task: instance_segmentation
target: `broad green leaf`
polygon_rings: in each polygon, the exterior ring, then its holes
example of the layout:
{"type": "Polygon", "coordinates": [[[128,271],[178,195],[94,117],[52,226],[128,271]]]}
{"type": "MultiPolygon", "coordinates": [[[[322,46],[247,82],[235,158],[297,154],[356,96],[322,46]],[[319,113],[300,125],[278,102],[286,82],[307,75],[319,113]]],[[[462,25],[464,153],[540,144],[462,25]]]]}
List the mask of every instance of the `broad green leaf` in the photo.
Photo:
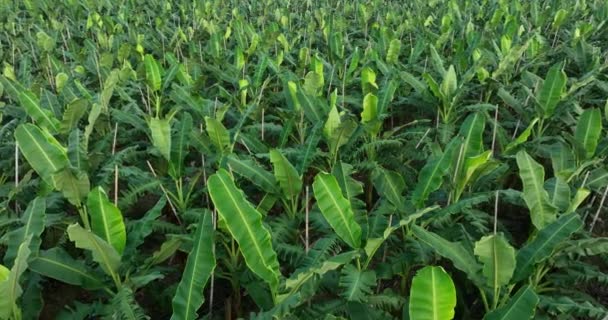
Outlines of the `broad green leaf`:
{"type": "Polygon", "coordinates": [[[393,79],[391,79],[384,84],[378,95],[378,107],[377,105],[378,114],[381,116],[387,113],[388,111],[389,104],[393,101],[396,90],[398,89],[399,83],[393,79]]]}
{"type": "Polygon", "coordinates": [[[346,198],[350,202],[352,207],[354,211],[360,210],[364,210],[365,204],[360,198],[359,196],[364,193],[363,184],[359,181],[353,178],[354,170],[352,165],[339,161],[334,166],[332,170],[332,174],[337,180],[342,192],[346,198]]]}
{"type": "Polygon", "coordinates": [[[341,123],[340,116],[337,109],[336,105],[333,105],[330,110],[327,121],[326,121],[323,129],[323,133],[325,138],[328,139],[332,136],[335,130],[339,127],[341,123]]]}
{"type": "Polygon", "coordinates": [[[550,203],[548,194],[544,188],[544,168],[522,149],[517,153],[516,158],[519,169],[519,174],[523,184],[523,197],[530,211],[531,220],[535,227],[539,230],[556,219],[557,209],[550,203]]]}
{"type": "Polygon", "coordinates": [[[564,213],[571,213],[577,210],[578,208],[582,203],[591,193],[588,189],[584,188],[578,188],[576,192],[574,197],[567,208],[564,213]]]}
{"type": "Polygon", "coordinates": [[[208,211],[201,219],[193,238],[193,247],[189,253],[185,268],[172,301],[173,313],[171,319],[178,320],[197,319],[198,316],[196,312],[204,302],[204,288],[216,265],[214,249],[214,234],[212,216],[208,211]]]}
{"type": "Polygon", "coordinates": [[[273,174],[267,171],[256,163],[253,159],[241,159],[234,155],[229,155],[227,158],[227,163],[232,171],[245,178],[257,186],[264,191],[274,193],[278,191],[277,182],[273,174]]]}
{"type": "Polygon", "coordinates": [[[570,176],[574,173],[576,169],[576,165],[575,156],[571,147],[561,142],[559,142],[551,146],[550,153],[551,159],[554,175],[563,179],[568,180],[570,176]]]}
{"type": "Polygon", "coordinates": [[[485,119],[484,115],[480,112],[476,112],[468,116],[461,127],[459,134],[464,138],[464,142],[462,154],[464,160],[469,157],[476,156],[483,152],[483,135],[485,127],[485,119]]]}
{"type": "Polygon", "coordinates": [[[278,288],[280,272],[277,256],[272,246],[271,236],[267,229],[262,225],[262,216],[246,199],[242,191],[236,187],[226,170],[220,169],[208,179],[208,187],[211,198],[220,216],[224,222],[231,235],[237,242],[247,265],[252,271],[269,284],[272,292],[276,293],[278,288]]]}
{"type": "Polygon", "coordinates": [[[52,175],[68,166],[68,159],[66,150],[57,141],[54,137],[32,124],[22,124],[17,127],[14,134],[20,149],[25,158],[32,167],[41,177],[44,180],[51,185],[55,185],[52,175]]]}
{"type": "Polygon", "coordinates": [[[20,227],[15,229],[8,234],[8,247],[4,259],[5,265],[10,265],[17,255],[20,245],[25,242],[29,236],[31,239],[29,249],[33,254],[37,254],[41,243],[41,239],[40,237],[45,227],[46,201],[44,198],[36,197],[28,205],[20,220],[23,225],[20,227]]]}
{"type": "Polygon", "coordinates": [[[23,294],[23,289],[19,283],[21,277],[28,267],[28,262],[31,252],[29,248],[31,239],[31,236],[27,236],[25,240],[18,248],[17,255],[6,280],[0,282],[0,291],[2,295],[0,299],[0,319],[15,318],[15,312],[19,312],[19,308],[16,304],[18,298],[23,294]]]}
{"type": "Polygon", "coordinates": [[[314,95],[307,94],[304,90],[297,90],[296,94],[298,101],[298,105],[303,109],[301,109],[305,116],[312,124],[323,123],[325,118],[326,113],[330,110],[325,110],[320,99],[314,95]]]}
{"type": "Polygon", "coordinates": [[[358,124],[353,120],[350,119],[343,122],[334,130],[332,134],[329,138],[329,146],[330,152],[334,158],[336,157],[339,148],[344,145],[349,141],[351,137],[357,129],[358,124]]]}
{"type": "Polygon", "coordinates": [[[441,256],[450,260],[456,268],[466,273],[469,278],[476,284],[480,285],[484,282],[480,276],[481,267],[471,252],[465,249],[463,245],[455,242],[451,242],[432,232],[426,230],[421,227],[414,225],[411,226],[414,235],[423,242],[431,247],[441,256]]]}
{"type": "Polygon", "coordinates": [[[190,132],[192,131],[193,121],[191,115],[185,111],[179,124],[176,135],[171,138],[172,142],[171,147],[170,160],[170,172],[173,178],[176,179],[182,176],[184,168],[184,160],[188,154],[190,143],[190,132]]]}
{"type": "Polygon", "coordinates": [[[538,96],[538,100],[542,113],[543,118],[549,118],[554,114],[556,106],[560,101],[565,88],[566,87],[567,77],[562,68],[562,63],[557,63],[550,68],[544,81],[540,92],[538,96]]]}
{"type": "Polygon", "coordinates": [[[533,240],[526,244],[517,254],[517,266],[512,280],[517,282],[522,280],[529,276],[533,271],[535,264],[539,263],[548,258],[552,255],[554,249],[562,242],[568,239],[570,235],[582,227],[582,221],[576,213],[563,215],[557,220],[541,229],[533,240]]]}
{"type": "Polygon", "coordinates": [[[66,73],[60,72],[55,77],[55,82],[58,94],[59,93],[64,89],[65,85],[69,79],[69,77],[66,73]]]}
{"type": "Polygon", "coordinates": [[[87,205],[91,219],[91,227],[93,232],[107,243],[111,244],[118,254],[122,256],[126,243],[126,230],[122,215],[119,209],[110,202],[104,190],[100,187],[97,187],[88,194],[87,201],[87,205]]]}
{"type": "Polygon", "coordinates": [[[570,187],[566,181],[561,178],[557,177],[555,178],[551,178],[546,181],[544,185],[545,190],[548,192],[549,196],[550,203],[555,207],[561,212],[565,212],[570,204],[571,192],[570,187]]]}
{"type": "Polygon", "coordinates": [[[30,261],[29,265],[31,270],[41,275],[66,283],[77,286],[81,286],[93,289],[102,286],[102,281],[81,261],[73,259],[67,252],[59,247],[55,247],[45,251],[42,251],[30,261]]]}
{"type": "Polygon", "coordinates": [[[10,270],[5,267],[1,265],[0,266],[0,282],[2,282],[9,278],[10,270]]]}
{"type": "Polygon", "coordinates": [[[499,288],[509,283],[515,269],[516,262],[515,255],[515,250],[508,242],[502,234],[494,234],[496,235],[485,236],[475,243],[474,253],[483,264],[482,272],[485,277],[487,286],[493,289],[497,293],[499,288]]]}
{"type": "Polygon", "coordinates": [[[318,95],[321,91],[323,89],[324,81],[323,75],[313,71],[311,71],[306,74],[302,88],[305,93],[309,95],[314,96],[318,95]]]}
{"type": "Polygon", "coordinates": [[[28,91],[24,91],[19,94],[20,103],[25,110],[28,115],[33,119],[36,124],[42,128],[47,130],[51,133],[56,133],[60,126],[60,122],[55,117],[50,110],[46,110],[41,107],[39,100],[32,92],[28,91]]]}
{"type": "Polygon", "coordinates": [[[483,171],[484,168],[486,168],[492,155],[491,149],[476,156],[469,157],[463,161],[464,163],[457,178],[456,185],[456,199],[459,199],[461,194],[469,183],[473,183],[474,181],[473,177],[479,175],[478,172],[483,171]]]}
{"type": "Polygon", "coordinates": [[[272,162],[274,170],[274,175],[279,184],[283,193],[287,198],[292,199],[298,196],[302,189],[302,181],[297,171],[285,157],[282,153],[275,149],[271,149],[269,153],[271,162],[272,162]]]}
{"type": "Polygon", "coordinates": [[[372,136],[376,136],[381,128],[381,123],[379,119],[378,106],[378,97],[371,93],[369,93],[364,97],[363,104],[363,109],[361,115],[361,121],[372,136]]]}
{"type": "Polygon", "coordinates": [[[422,208],[430,194],[440,188],[442,184],[444,176],[448,173],[455,151],[460,144],[459,140],[455,139],[446,146],[446,149],[442,155],[432,157],[421,170],[418,177],[418,181],[412,195],[412,201],[417,208],[422,208]]]}
{"type": "Polygon", "coordinates": [[[56,188],[61,191],[63,195],[69,202],[77,207],[81,207],[81,205],[90,190],[90,182],[88,176],[84,171],[76,170],[72,168],[66,168],[53,176],[56,185],[56,188]]]}
{"type": "Polygon", "coordinates": [[[450,66],[444,76],[440,89],[443,96],[449,101],[453,98],[456,92],[457,88],[457,78],[455,70],[453,65],[450,66]]]}
{"type": "Polygon", "coordinates": [[[68,148],[67,153],[71,166],[75,168],[84,172],[87,172],[89,168],[89,164],[87,151],[85,148],[83,137],[83,133],[78,129],[74,129],[70,134],[68,140],[68,148]]]}
{"type": "Polygon", "coordinates": [[[362,69],[361,74],[361,83],[363,95],[367,95],[369,93],[374,92],[378,89],[378,85],[376,83],[376,75],[374,71],[369,67],[366,67],[362,69]]]}
{"type": "Polygon", "coordinates": [[[171,132],[170,119],[163,119],[155,117],[150,118],[148,123],[152,138],[153,145],[158,149],[161,154],[167,161],[171,161],[171,132]]]}
{"type": "Polygon", "coordinates": [[[396,64],[398,61],[399,56],[401,49],[401,43],[399,39],[393,39],[389,44],[388,49],[386,55],[386,61],[387,63],[396,64]]]}
{"type": "Polygon", "coordinates": [[[68,237],[75,245],[78,248],[89,250],[92,254],[93,260],[98,263],[104,271],[113,278],[117,280],[117,271],[120,265],[120,256],[116,250],[108,243],[90,231],[83,228],[77,224],[71,224],[67,229],[68,237]]]}
{"type": "Polygon", "coordinates": [[[577,148],[580,159],[590,159],[594,154],[598,145],[602,130],[602,122],[600,109],[595,108],[584,110],[579,118],[575,130],[575,140],[577,144],[577,148]]]}
{"type": "Polygon", "coordinates": [[[147,54],[144,58],[145,69],[146,73],[146,79],[149,87],[154,91],[160,90],[161,86],[161,75],[159,65],[152,55],[147,54]]]}
{"type": "Polygon", "coordinates": [[[532,319],[535,313],[539,298],[530,286],[528,285],[518,290],[518,292],[503,306],[492,311],[484,316],[483,320],[527,320],[532,319]]]}
{"type": "Polygon", "coordinates": [[[360,270],[352,264],[348,264],[342,268],[339,283],[339,287],[342,289],[341,296],[348,301],[365,301],[366,296],[372,294],[373,288],[376,284],[376,273],[372,270],[360,270]]]}
{"type": "Polygon", "coordinates": [[[514,140],[507,145],[504,150],[504,154],[509,154],[514,148],[527,141],[533,130],[536,124],[539,120],[539,118],[534,118],[530,123],[526,129],[514,140]]]}
{"type": "Polygon", "coordinates": [[[65,132],[69,132],[73,129],[77,127],[80,120],[86,113],[88,109],[89,104],[87,100],[83,98],[84,99],[78,99],[71,102],[67,105],[63,113],[61,124],[61,131],[65,133],[65,132]]]}
{"type": "Polygon", "coordinates": [[[427,266],[417,272],[412,281],[412,285],[410,290],[409,315],[409,320],[449,320],[454,319],[456,302],[456,290],[453,282],[451,278],[442,267],[434,266],[427,266]]]}
{"type": "Polygon", "coordinates": [[[278,301],[279,303],[285,299],[290,295],[297,292],[305,283],[314,277],[322,276],[326,273],[337,269],[353,260],[358,254],[352,250],[351,252],[342,253],[331,257],[323,262],[319,265],[316,265],[304,271],[295,273],[295,274],[285,281],[285,288],[290,291],[290,293],[278,296],[278,301]]]}
{"type": "Polygon", "coordinates": [[[374,186],[379,194],[390,202],[395,208],[400,209],[404,206],[404,198],[403,193],[406,186],[402,176],[397,172],[377,167],[372,174],[372,179],[374,186]]]}
{"type": "Polygon", "coordinates": [[[367,256],[367,260],[365,264],[366,268],[372,260],[373,256],[380,247],[390,236],[394,231],[404,226],[408,225],[425,214],[436,209],[438,206],[433,207],[425,208],[407,216],[399,221],[395,224],[387,227],[383,233],[382,237],[378,238],[368,238],[365,245],[364,250],[367,256]]]}
{"type": "Polygon", "coordinates": [[[313,189],[317,204],[323,215],[340,238],[353,248],[359,248],[361,245],[361,228],[354,219],[354,215],[349,201],[343,195],[339,185],[335,177],[331,174],[322,172],[316,175],[313,185],[313,189]]]}
{"type": "Polygon", "coordinates": [[[152,254],[152,257],[147,260],[149,265],[154,265],[159,264],[163,262],[173,256],[178,250],[182,244],[182,239],[178,238],[170,238],[164,242],[159,249],[152,254]]]}
{"type": "Polygon", "coordinates": [[[209,117],[205,117],[205,121],[206,129],[208,135],[212,143],[217,149],[223,153],[230,147],[230,136],[228,131],[219,120],[209,117]]]}

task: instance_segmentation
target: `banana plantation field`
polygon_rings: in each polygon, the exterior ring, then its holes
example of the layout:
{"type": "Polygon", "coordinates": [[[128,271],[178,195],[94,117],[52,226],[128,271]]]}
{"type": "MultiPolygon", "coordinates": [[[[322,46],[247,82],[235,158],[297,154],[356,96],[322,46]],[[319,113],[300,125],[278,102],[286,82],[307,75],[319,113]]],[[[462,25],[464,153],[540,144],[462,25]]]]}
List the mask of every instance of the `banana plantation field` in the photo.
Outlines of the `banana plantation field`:
{"type": "Polygon", "coordinates": [[[608,0],[357,0],[295,1],[273,0],[142,1],[130,0],[0,0],[0,320],[55,319],[295,319],[512,320],[545,319],[608,320],[608,0]]]}

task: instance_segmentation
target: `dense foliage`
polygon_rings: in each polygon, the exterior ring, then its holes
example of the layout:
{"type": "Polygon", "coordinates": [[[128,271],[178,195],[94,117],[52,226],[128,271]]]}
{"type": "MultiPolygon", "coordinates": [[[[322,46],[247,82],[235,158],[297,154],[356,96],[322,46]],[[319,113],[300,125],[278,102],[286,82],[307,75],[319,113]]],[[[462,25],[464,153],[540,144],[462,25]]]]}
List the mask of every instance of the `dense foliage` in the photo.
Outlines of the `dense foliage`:
{"type": "Polygon", "coordinates": [[[608,312],[608,200],[608,2],[604,0],[490,0],[342,1],[222,0],[194,1],[0,0],[0,319],[237,319],[603,319],[608,312]]]}

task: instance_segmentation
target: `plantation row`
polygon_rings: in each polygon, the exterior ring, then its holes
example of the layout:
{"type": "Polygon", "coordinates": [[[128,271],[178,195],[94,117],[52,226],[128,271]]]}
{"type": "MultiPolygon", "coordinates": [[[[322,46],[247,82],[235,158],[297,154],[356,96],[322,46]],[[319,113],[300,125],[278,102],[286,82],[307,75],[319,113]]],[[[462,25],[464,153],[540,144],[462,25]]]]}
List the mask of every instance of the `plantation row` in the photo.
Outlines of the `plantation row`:
{"type": "Polygon", "coordinates": [[[510,1],[506,0],[226,1],[161,1],[27,0],[0,2],[0,294],[0,319],[382,319],[443,320],[606,319],[608,306],[608,3],[604,0],[510,1]]]}

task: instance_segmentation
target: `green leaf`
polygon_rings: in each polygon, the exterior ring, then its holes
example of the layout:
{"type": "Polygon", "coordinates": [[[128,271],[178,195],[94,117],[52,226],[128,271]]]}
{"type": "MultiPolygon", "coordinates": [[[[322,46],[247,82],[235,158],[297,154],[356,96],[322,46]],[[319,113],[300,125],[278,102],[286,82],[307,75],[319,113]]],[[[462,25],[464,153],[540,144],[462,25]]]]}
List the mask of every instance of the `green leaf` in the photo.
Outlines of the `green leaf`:
{"type": "Polygon", "coordinates": [[[78,129],[74,129],[70,134],[68,140],[68,147],[67,154],[71,165],[75,168],[84,172],[88,172],[89,166],[88,155],[85,146],[82,132],[78,129]]]}
{"type": "Polygon", "coordinates": [[[325,113],[329,111],[328,109],[326,112],[321,104],[322,103],[319,98],[314,95],[307,94],[304,90],[297,90],[296,95],[298,102],[297,106],[301,107],[305,117],[313,124],[322,123],[324,122],[325,113]]]}
{"type": "Polygon", "coordinates": [[[163,119],[155,117],[150,118],[148,123],[152,138],[153,145],[158,149],[161,154],[167,161],[171,161],[171,128],[169,119],[163,119]]]}
{"type": "Polygon", "coordinates": [[[362,91],[365,96],[369,93],[373,92],[378,89],[378,85],[376,83],[376,75],[374,71],[369,67],[364,67],[361,72],[361,81],[362,91]]]}
{"type": "Polygon", "coordinates": [[[372,173],[372,179],[374,186],[382,198],[387,199],[395,208],[400,209],[404,206],[404,196],[402,195],[406,186],[402,176],[397,172],[377,167],[372,173]]]}
{"type": "Polygon", "coordinates": [[[337,156],[338,150],[341,146],[345,145],[350,139],[357,129],[358,125],[354,120],[348,119],[340,124],[333,132],[329,139],[329,147],[331,155],[335,158],[337,156]]]}
{"type": "Polygon", "coordinates": [[[539,230],[556,219],[557,209],[550,203],[548,194],[544,188],[544,168],[522,149],[517,153],[516,158],[519,169],[519,174],[523,184],[523,197],[530,211],[531,220],[535,227],[539,230]]]}
{"type": "Polygon", "coordinates": [[[386,228],[383,233],[382,237],[378,238],[368,238],[365,245],[364,250],[367,256],[366,262],[364,266],[367,267],[372,260],[373,256],[380,247],[390,236],[394,231],[399,229],[404,226],[408,225],[425,214],[438,208],[438,205],[433,207],[425,208],[407,216],[399,221],[395,224],[386,228]]]}
{"type": "Polygon", "coordinates": [[[600,109],[595,108],[584,110],[579,118],[575,130],[575,140],[577,145],[577,149],[580,159],[590,159],[595,153],[602,131],[602,122],[600,109]]]}
{"type": "Polygon", "coordinates": [[[93,232],[107,243],[111,244],[118,254],[122,256],[126,243],[126,230],[122,215],[119,209],[110,202],[104,190],[100,187],[97,187],[88,194],[87,201],[87,205],[91,219],[91,227],[93,232]]]}
{"type": "Polygon", "coordinates": [[[89,104],[86,99],[82,98],[83,99],[78,99],[71,102],[67,105],[63,113],[61,124],[61,132],[69,132],[73,130],[71,129],[77,128],[79,120],[86,114],[89,104]]]}
{"type": "Polygon", "coordinates": [[[453,282],[451,278],[442,267],[432,266],[427,266],[417,272],[416,276],[412,279],[412,285],[410,290],[409,313],[409,319],[414,320],[450,320],[454,318],[455,313],[454,309],[456,305],[456,290],[453,282]]]}
{"type": "Polygon", "coordinates": [[[342,268],[341,274],[339,282],[339,287],[342,289],[341,296],[350,301],[364,301],[367,295],[372,294],[373,288],[376,284],[376,273],[372,270],[360,270],[352,264],[349,264],[342,268]]]}
{"type": "Polygon", "coordinates": [[[381,128],[381,121],[379,120],[378,105],[378,98],[374,94],[370,93],[364,96],[363,105],[363,109],[361,113],[361,122],[370,133],[371,135],[376,136],[381,128]]]}
{"type": "Polygon", "coordinates": [[[10,270],[5,267],[1,265],[0,266],[0,283],[8,279],[10,272],[10,270]]]}
{"type": "Polygon", "coordinates": [[[340,126],[341,122],[340,116],[337,109],[336,105],[333,105],[330,109],[330,111],[328,115],[328,118],[323,128],[323,133],[325,138],[328,139],[332,136],[335,130],[340,126]]]}
{"type": "Polygon", "coordinates": [[[507,304],[485,315],[483,319],[486,320],[527,320],[532,319],[535,313],[539,298],[529,285],[523,287],[509,300],[507,304]]]}
{"type": "Polygon", "coordinates": [[[46,202],[44,198],[37,197],[29,203],[26,210],[23,214],[20,220],[23,225],[19,228],[15,229],[8,234],[8,247],[4,259],[5,264],[10,265],[17,255],[20,245],[25,242],[29,236],[31,239],[29,249],[32,253],[36,254],[38,252],[41,242],[40,237],[45,227],[45,222],[46,202]]]}
{"type": "Polygon", "coordinates": [[[277,182],[273,174],[267,171],[256,163],[253,159],[240,159],[234,155],[229,155],[227,158],[227,163],[231,170],[241,176],[247,179],[265,192],[274,193],[278,192],[277,182]]]}
{"type": "Polygon", "coordinates": [[[214,146],[223,154],[230,146],[230,136],[228,131],[219,120],[209,117],[205,117],[206,130],[211,141],[214,146]]]}
{"type": "Polygon", "coordinates": [[[417,208],[421,208],[424,207],[425,202],[431,193],[437,190],[441,187],[443,181],[443,177],[448,173],[455,151],[460,143],[460,140],[455,139],[446,146],[446,149],[442,155],[432,157],[421,170],[418,177],[418,182],[412,194],[412,201],[417,208]]]}
{"type": "Polygon", "coordinates": [[[282,153],[275,149],[269,151],[270,160],[273,165],[274,171],[274,175],[279,184],[283,193],[287,198],[292,199],[299,195],[302,189],[302,181],[297,171],[285,157],[282,153]]]}
{"type": "MultiPolygon", "coordinates": [[[[13,266],[11,268],[6,280],[0,282],[0,292],[2,292],[2,296],[0,299],[0,319],[18,318],[14,311],[20,312],[16,304],[17,300],[23,292],[23,290],[19,283],[21,277],[28,267],[28,260],[31,253],[29,248],[31,239],[31,236],[27,236],[25,240],[19,247],[13,266]]],[[[6,274],[6,271],[1,272],[6,274]]]]}
{"type": "Polygon", "coordinates": [[[152,55],[147,54],[144,58],[145,69],[146,73],[146,79],[150,88],[154,91],[160,90],[161,86],[161,75],[159,65],[152,55]]]}
{"type": "Polygon", "coordinates": [[[487,281],[487,285],[491,288],[493,288],[496,293],[500,287],[509,283],[515,269],[516,262],[515,257],[515,250],[508,242],[502,234],[486,236],[475,243],[474,254],[478,256],[483,265],[482,271],[487,281]]]}
{"type": "Polygon", "coordinates": [[[55,118],[55,117],[50,110],[46,110],[41,107],[39,100],[32,92],[28,91],[24,91],[19,94],[20,103],[25,110],[28,115],[33,119],[36,124],[42,128],[47,130],[51,133],[55,133],[58,131],[60,124],[59,120],[55,118]]]}
{"type": "Polygon", "coordinates": [[[76,247],[79,248],[89,250],[92,254],[93,260],[98,263],[105,272],[113,278],[117,280],[117,271],[120,265],[120,256],[116,250],[108,243],[90,231],[83,228],[77,224],[73,224],[67,227],[68,238],[73,242],[74,242],[76,247]]]}
{"type": "Polygon", "coordinates": [[[447,100],[447,101],[451,101],[455,94],[457,89],[457,78],[455,70],[453,65],[450,66],[444,76],[443,80],[441,84],[440,90],[442,94],[447,100]]]}
{"type": "Polygon", "coordinates": [[[196,312],[204,302],[204,288],[214,269],[216,264],[214,250],[214,234],[212,217],[211,213],[208,212],[200,218],[200,222],[194,235],[193,243],[193,247],[190,251],[182,277],[172,301],[173,313],[171,319],[178,320],[197,319],[198,316],[196,312]]]}
{"type": "Polygon", "coordinates": [[[548,192],[551,204],[555,207],[561,212],[569,213],[570,212],[565,212],[568,207],[570,203],[571,193],[570,187],[566,181],[561,178],[557,177],[555,178],[551,178],[546,181],[544,185],[545,190],[548,192]]]}
{"type": "Polygon", "coordinates": [[[562,68],[562,63],[557,63],[550,68],[544,81],[540,92],[538,98],[543,118],[550,118],[553,114],[557,105],[560,101],[565,88],[566,87],[567,77],[562,68]]]}
{"type": "Polygon", "coordinates": [[[343,195],[339,185],[335,177],[331,174],[322,172],[316,175],[313,185],[313,189],[317,204],[323,215],[340,238],[353,248],[359,248],[361,245],[361,228],[354,219],[354,215],[349,201],[343,195]]]}
{"type": "Polygon", "coordinates": [[[582,227],[582,221],[576,213],[563,215],[554,222],[541,229],[535,238],[520,249],[517,255],[517,266],[513,277],[513,281],[517,282],[522,280],[529,276],[533,271],[534,265],[543,261],[551,256],[555,248],[561,243],[570,237],[570,235],[582,227]]]}
{"type": "Polygon", "coordinates": [[[539,118],[534,118],[530,123],[526,129],[514,140],[507,145],[504,150],[504,154],[509,154],[514,148],[527,141],[533,130],[536,124],[539,120],[539,118]]]}
{"type": "Polygon", "coordinates": [[[454,267],[466,273],[469,278],[476,284],[480,285],[484,282],[480,276],[480,271],[481,267],[477,262],[473,254],[464,248],[464,246],[459,243],[451,242],[432,232],[426,230],[421,227],[414,225],[411,226],[414,235],[423,242],[431,247],[441,256],[450,260],[454,265],[454,267]]]}
{"type": "Polygon", "coordinates": [[[464,138],[464,143],[463,148],[462,155],[465,159],[469,157],[476,156],[483,152],[483,135],[485,127],[485,118],[481,112],[477,112],[468,116],[461,127],[459,134],[464,138]]]}
{"type": "Polygon", "coordinates": [[[584,188],[578,188],[576,192],[574,197],[567,208],[564,213],[571,213],[577,210],[578,208],[582,203],[591,193],[588,189],[584,188]]]}
{"type": "Polygon", "coordinates": [[[188,154],[190,143],[190,134],[192,130],[193,122],[192,117],[189,113],[185,112],[184,113],[178,127],[177,134],[170,139],[175,143],[171,143],[170,164],[170,173],[175,180],[183,175],[184,165],[184,160],[188,154]]]}
{"type": "Polygon", "coordinates": [[[22,124],[17,127],[14,134],[20,149],[25,158],[35,171],[50,185],[56,185],[52,176],[67,166],[69,162],[66,151],[54,137],[32,124],[22,124]]]}
{"type": "Polygon", "coordinates": [[[90,189],[90,182],[88,176],[85,172],[71,168],[66,168],[53,176],[56,184],[56,188],[62,192],[64,197],[72,204],[81,208],[81,204],[87,195],[90,189]]]}
{"type": "Polygon", "coordinates": [[[396,64],[398,61],[399,56],[401,49],[401,43],[399,39],[393,39],[389,44],[388,49],[386,55],[386,61],[387,63],[396,64]]]}
{"type": "Polygon", "coordinates": [[[267,229],[262,225],[262,216],[246,199],[242,191],[236,187],[226,170],[221,169],[209,178],[207,183],[210,195],[215,207],[230,233],[237,242],[247,265],[252,271],[269,284],[272,292],[276,293],[278,288],[280,271],[276,254],[272,246],[271,236],[267,229]]]}
{"type": "Polygon", "coordinates": [[[398,88],[399,84],[396,80],[391,79],[385,83],[379,93],[378,98],[378,114],[381,116],[388,112],[388,108],[390,103],[394,98],[395,93],[398,88]]]}
{"type": "Polygon", "coordinates": [[[342,253],[331,257],[324,261],[319,265],[315,265],[304,271],[295,273],[295,274],[285,281],[285,288],[290,291],[290,293],[278,296],[278,300],[279,303],[285,299],[291,294],[296,293],[307,281],[316,276],[321,276],[327,273],[327,272],[335,270],[353,260],[357,256],[357,252],[351,251],[350,252],[342,253]]]}
{"type": "Polygon", "coordinates": [[[459,199],[461,194],[469,183],[473,183],[475,179],[474,178],[479,176],[481,172],[491,164],[490,159],[492,155],[491,149],[476,156],[470,157],[463,161],[464,163],[460,172],[457,178],[456,185],[456,199],[459,199]]]}
{"type": "Polygon", "coordinates": [[[59,247],[55,247],[45,251],[41,251],[39,255],[34,257],[30,262],[30,270],[44,276],[49,277],[62,282],[77,286],[82,286],[91,289],[98,288],[102,285],[102,281],[94,275],[92,271],[81,261],[73,259],[67,252],[59,247]]]}

